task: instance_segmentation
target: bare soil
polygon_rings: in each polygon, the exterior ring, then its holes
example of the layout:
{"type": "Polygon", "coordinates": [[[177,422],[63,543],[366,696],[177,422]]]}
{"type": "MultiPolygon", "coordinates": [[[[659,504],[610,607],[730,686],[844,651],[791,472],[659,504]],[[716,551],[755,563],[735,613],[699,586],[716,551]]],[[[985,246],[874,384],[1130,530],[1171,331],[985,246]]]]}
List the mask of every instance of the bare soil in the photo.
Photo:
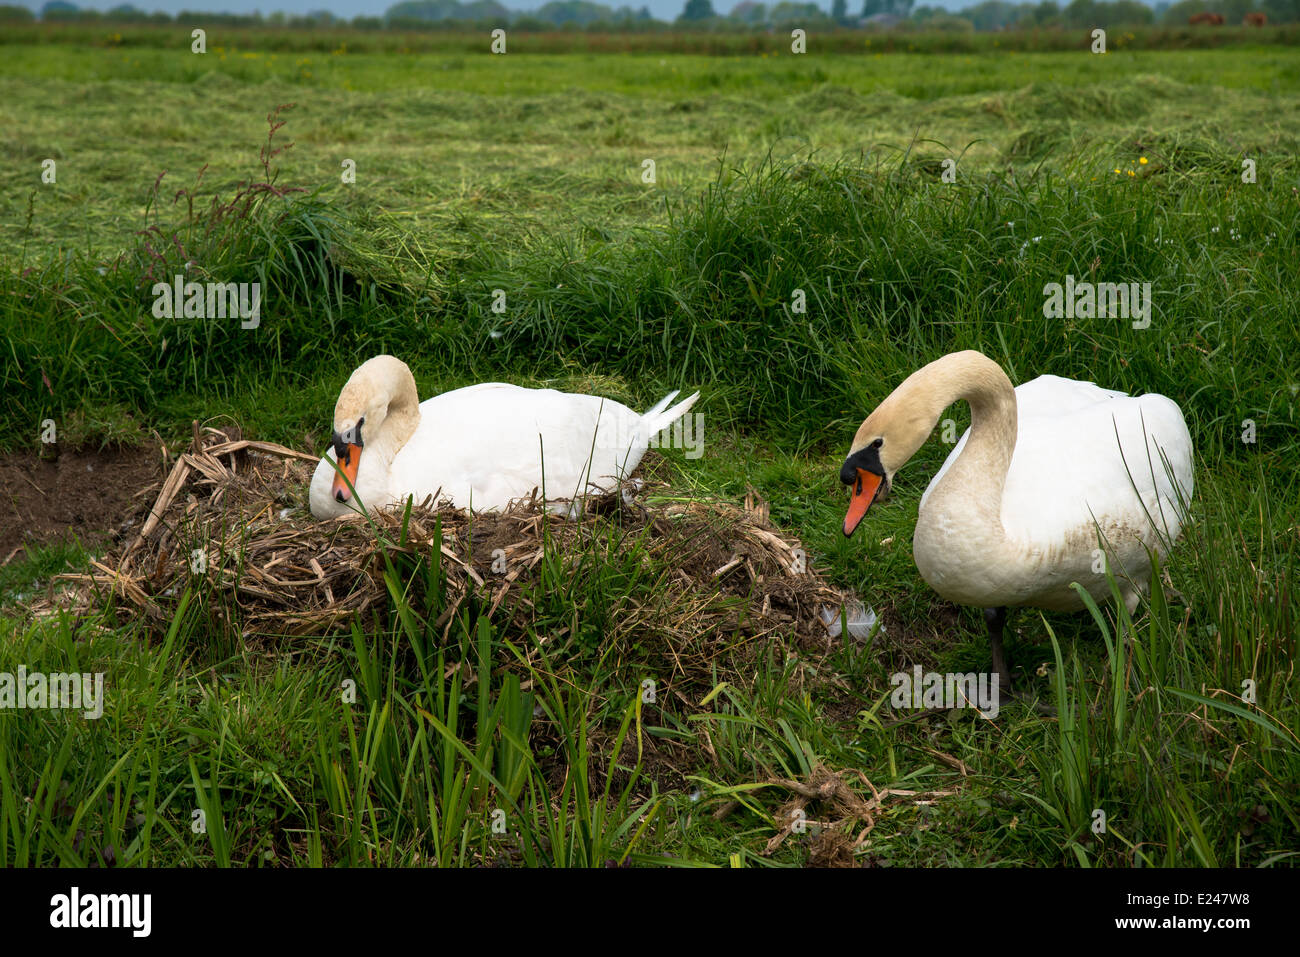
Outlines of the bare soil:
{"type": "Polygon", "coordinates": [[[51,461],[34,452],[14,452],[0,458],[0,564],[21,559],[29,546],[48,544],[74,537],[86,544],[101,544],[123,530],[122,525],[135,512],[138,499],[156,494],[162,475],[162,455],[156,447],[63,450],[51,461]]]}

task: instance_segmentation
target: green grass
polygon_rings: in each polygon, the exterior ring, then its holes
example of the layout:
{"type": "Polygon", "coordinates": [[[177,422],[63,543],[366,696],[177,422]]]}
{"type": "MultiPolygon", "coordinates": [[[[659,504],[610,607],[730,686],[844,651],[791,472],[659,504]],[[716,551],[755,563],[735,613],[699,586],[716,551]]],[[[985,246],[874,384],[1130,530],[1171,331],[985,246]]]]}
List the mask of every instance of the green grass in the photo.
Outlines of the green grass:
{"type": "MultiPolygon", "coordinates": [[[[44,417],[93,439],[156,430],[175,447],[193,418],[231,416],[260,438],[319,448],[339,385],[360,359],[388,350],[410,361],[423,395],[492,377],[591,391],[646,405],[672,387],[704,390],[705,457],[665,453],[674,494],[738,500],[753,486],[831,580],[888,614],[889,633],[818,656],[762,656],[744,673],[697,674],[684,695],[642,700],[641,681],[664,678],[664,649],[605,639],[620,608],[665,594],[667,568],[612,524],[569,566],[553,547],[531,587],[537,625],[524,633],[480,613],[458,612],[445,645],[436,627],[446,603],[437,564],[393,550],[389,617],[315,640],[241,636],[202,624],[208,589],[177,597],[164,635],[82,621],[28,622],[11,603],[0,669],[103,671],[110,676],[105,718],[95,723],[54,712],[0,713],[0,852],[5,863],[254,864],[801,865],[814,848],[795,835],[765,857],[789,792],[769,779],[809,780],[828,767],[852,786],[953,792],[929,806],[898,804],[879,815],[863,853],[885,865],[1294,866],[1300,713],[1294,669],[1300,512],[1294,265],[1298,258],[1297,59],[1286,49],[1051,55],[836,57],[791,61],[616,57],[462,62],[340,56],[305,81],[235,56],[198,77],[174,53],[23,46],[0,69],[6,135],[0,321],[5,333],[0,428],[8,448],[31,447],[44,417]],[[896,722],[887,705],[890,673],[917,663],[945,672],[989,668],[979,611],[946,606],[919,579],[909,549],[919,493],[949,450],[937,435],[900,475],[894,496],[847,542],[838,467],[857,423],[908,373],[943,352],[974,347],[1001,362],[1016,383],[1047,372],[1175,398],[1185,411],[1197,451],[1197,501],[1163,587],[1130,618],[1118,604],[1075,616],[1014,612],[1007,644],[1026,686],[1058,706],[1057,720],[1009,704],[993,724],[960,714],[896,722]],[[267,306],[256,331],[223,321],[154,319],[149,285],[189,264],[191,276],[263,281],[267,306]],[[1042,287],[1067,275],[1153,283],[1156,310],[1149,330],[1114,320],[1044,320],[1042,287]],[[297,143],[261,166],[267,112],[295,100],[272,144],[297,143]],[[942,182],[939,160],[967,148],[956,183],[942,182]],[[56,186],[35,186],[44,156],[60,159],[56,186]],[[358,184],[337,183],[339,157],[358,159],[358,184]],[[657,185],[639,181],[644,156],[662,157],[657,185]],[[1257,160],[1258,183],[1241,183],[1241,158],[1257,160]],[[506,290],[506,313],[491,312],[492,289],[506,290]]],[[[70,547],[0,570],[0,589],[12,598],[85,559],[70,547]]]]}

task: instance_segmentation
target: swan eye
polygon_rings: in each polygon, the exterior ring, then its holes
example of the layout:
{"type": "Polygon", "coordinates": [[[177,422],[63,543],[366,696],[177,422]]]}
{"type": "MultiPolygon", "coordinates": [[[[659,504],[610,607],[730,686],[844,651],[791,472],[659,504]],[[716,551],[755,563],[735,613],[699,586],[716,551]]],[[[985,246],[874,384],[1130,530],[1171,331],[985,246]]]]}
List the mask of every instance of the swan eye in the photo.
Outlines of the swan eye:
{"type": "Polygon", "coordinates": [[[363,415],[354,426],[341,433],[335,431],[332,436],[332,440],[336,453],[336,457],[345,462],[347,446],[354,445],[359,449],[364,447],[361,430],[365,420],[363,415]]]}
{"type": "Polygon", "coordinates": [[[876,449],[881,448],[883,444],[883,438],[878,438],[872,442],[870,447],[876,449]]]}

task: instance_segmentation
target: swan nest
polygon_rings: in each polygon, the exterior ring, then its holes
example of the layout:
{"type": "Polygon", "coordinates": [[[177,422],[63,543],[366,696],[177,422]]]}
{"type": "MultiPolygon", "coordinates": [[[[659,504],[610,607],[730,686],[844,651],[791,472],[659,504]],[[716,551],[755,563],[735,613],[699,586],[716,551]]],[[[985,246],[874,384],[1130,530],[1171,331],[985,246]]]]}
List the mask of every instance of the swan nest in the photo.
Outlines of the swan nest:
{"type": "MultiPolygon", "coordinates": [[[[445,609],[434,624],[445,640],[461,609],[488,616],[494,625],[516,635],[538,634],[542,573],[559,561],[566,584],[616,563],[620,582],[628,578],[627,560],[637,554],[651,584],[631,586],[610,597],[602,643],[625,639],[647,644],[659,641],[681,668],[687,655],[706,668],[723,647],[776,648],[823,654],[841,640],[839,609],[849,607],[850,632],[856,635],[853,597],[833,587],[815,570],[798,540],[770,524],[766,505],[751,494],[743,507],[708,501],[646,502],[647,493],[664,490],[664,483],[646,480],[637,496],[595,498],[577,520],[556,517],[536,502],[522,502],[501,513],[471,513],[446,506],[413,508],[404,526],[400,510],[321,522],[309,515],[305,493],[317,456],[242,438],[236,429],[200,429],[196,422],[191,447],[177,457],[163,483],[141,491],[138,507],[103,560],[93,561],[89,573],[58,575],[36,612],[90,614],[107,607],[120,623],[145,622],[153,631],[167,628],[187,587],[205,599],[192,604],[219,629],[235,629],[247,639],[321,634],[358,619],[362,627],[387,625],[391,602],[384,575],[391,567],[408,576],[419,560],[440,551],[445,609]]],[[[564,626],[543,639],[565,641],[564,626]]]]}

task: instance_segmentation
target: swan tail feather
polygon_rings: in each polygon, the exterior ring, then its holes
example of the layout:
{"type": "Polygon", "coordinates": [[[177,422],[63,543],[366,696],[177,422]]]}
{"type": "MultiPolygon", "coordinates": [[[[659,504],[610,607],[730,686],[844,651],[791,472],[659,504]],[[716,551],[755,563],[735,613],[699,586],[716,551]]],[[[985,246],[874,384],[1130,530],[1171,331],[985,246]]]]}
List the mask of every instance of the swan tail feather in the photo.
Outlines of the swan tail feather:
{"type": "Polygon", "coordinates": [[[641,417],[645,419],[656,416],[664,411],[676,396],[680,394],[680,390],[674,390],[648,410],[641,417]]]}
{"type": "Polygon", "coordinates": [[[649,410],[641,418],[641,425],[647,439],[673,424],[687,412],[698,399],[700,395],[698,391],[668,409],[669,403],[678,395],[680,390],[675,390],[649,410]]]}

